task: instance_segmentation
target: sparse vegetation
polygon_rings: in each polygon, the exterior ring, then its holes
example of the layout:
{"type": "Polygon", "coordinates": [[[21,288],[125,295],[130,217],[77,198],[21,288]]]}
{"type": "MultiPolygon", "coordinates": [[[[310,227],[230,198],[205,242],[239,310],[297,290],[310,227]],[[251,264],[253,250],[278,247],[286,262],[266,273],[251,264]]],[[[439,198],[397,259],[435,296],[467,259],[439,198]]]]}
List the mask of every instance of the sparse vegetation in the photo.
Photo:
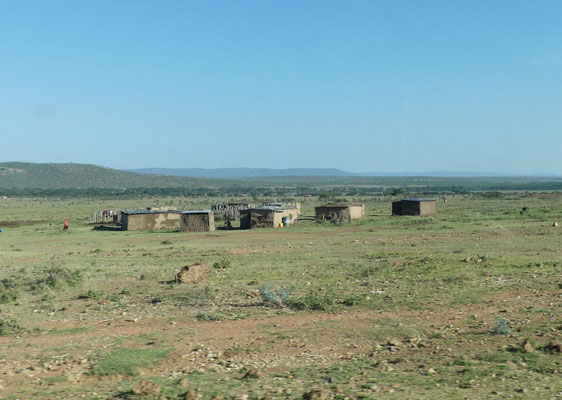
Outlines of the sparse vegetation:
{"type": "MultiPolygon", "coordinates": [[[[557,377],[562,368],[559,358],[559,305],[560,231],[551,221],[562,221],[559,193],[505,193],[498,197],[471,193],[460,195],[447,194],[447,203],[438,203],[438,214],[432,218],[390,217],[390,191],[367,197],[325,187],[322,192],[354,202],[366,202],[367,218],[335,229],[331,223],[317,224],[311,217],[318,198],[302,197],[302,219],[288,228],[239,231],[235,220],[232,229],[207,235],[172,232],[128,232],[92,229],[87,220],[90,209],[138,208],[159,203],[200,210],[210,202],[250,201],[250,197],[213,199],[192,197],[12,199],[0,203],[6,221],[18,221],[3,234],[0,252],[0,293],[2,324],[0,374],[30,371],[42,382],[48,382],[49,395],[65,398],[96,392],[101,397],[131,396],[131,387],[138,384],[139,374],[161,387],[160,396],[178,400],[190,389],[203,398],[243,396],[300,399],[311,394],[310,381],[329,397],[370,398],[463,397],[478,398],[520,396],[551,399],[558,391],[557,377]],[[214,269],[201,283],[175,284],[174,274],[183,266],[198,262],[209,263],[214,269]],[[62,233],[60,211],[71,218],[70,231],[62,233]],[[81,379],[83,373],[121,376],[117,378],[81,379]],[[55,372],[69,380],[49,379],[55,372]],[[260,366],[256,371],[244,368],[253,363],[260,366]]],[[[3,380],[5,396],[42,398],[46,386],[3,380]]],[[[276,200],[257,195],[259,201],[276,200]]]]}
{"type": "Polygon", "coordinates": [[[153,366],[155,363],[164,358],[169,354],[169,350],[165,349],[120,348],[119,348],[106,355],[92,367],[92,373],[98,375],[137,375],[139,368],[147,368],[153,366]]]}

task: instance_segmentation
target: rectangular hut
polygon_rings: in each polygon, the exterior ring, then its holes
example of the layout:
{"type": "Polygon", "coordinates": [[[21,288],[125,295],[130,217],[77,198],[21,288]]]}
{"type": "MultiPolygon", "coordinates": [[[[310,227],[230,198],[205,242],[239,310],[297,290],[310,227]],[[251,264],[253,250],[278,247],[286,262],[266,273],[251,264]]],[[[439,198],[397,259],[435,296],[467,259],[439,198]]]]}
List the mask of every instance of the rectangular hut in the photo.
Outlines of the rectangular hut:
{"type": "Polygon", "coordinates": [[[357,219],[361,218],[365,216],[365,206],[361,204],[335,203],[319,206],[315,207],[315,213],[316,219],[321,220],[336,220],[357,219]]]}
{"type": "Polygon", "coordinates": [[[296,208],[270,207],[263,206],[265,207],[252,208],[243,210],[240,211],[240,229],[270,228],[291,225],[297,220],[298,212],[296,208]]]}
{"type": "Polygon", "coordinates": [[[425,216],[434,215],[436,214],[436,201],[429,199],[403,199],[403,200],[392,202],[392,214],[396,215],[425,216]]]}
{"type": "Polygon", "coordinates": [[[171,211],[159,211],[137,210],[121,210],[121,230],[180,230],[180,211],[175,210],[171,211]]]}
{"type": "Polygon", "coordinates": [[[183,232],[203,232],[214,231],[215,229],[214,212],[207,210],[201,211],[182,211],[180,214],[180,230],[183,232]]]}

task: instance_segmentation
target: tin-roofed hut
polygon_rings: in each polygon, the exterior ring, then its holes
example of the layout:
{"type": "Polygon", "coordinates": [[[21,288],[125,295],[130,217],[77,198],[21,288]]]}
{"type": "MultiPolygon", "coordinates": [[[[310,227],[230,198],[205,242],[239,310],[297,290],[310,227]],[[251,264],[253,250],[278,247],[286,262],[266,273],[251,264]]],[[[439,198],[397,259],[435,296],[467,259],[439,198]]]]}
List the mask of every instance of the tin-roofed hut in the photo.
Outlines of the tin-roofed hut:
{"type": "Polygon", "coordinates": [[[277,227],[288,224],[292,224],[297,221],[298,212],[296,208],[270,207],[262,207],[240,210],[240,229],[270,228],[277,227]]]}
{"type": "Polygon", "coordinates": [[[180,226],[180,211],[159,211],[137,210],[121,210],[121,229],[126,230],[179,230],[180,226]]]}
{"type": "Polygon", "coordinates": [[[403,200],[392,202],[392,215],[398,215],[422,216],[435,215],[436,213],[436,201],[429,199],[401,199],[403,200]]]}
{"type": "Polygon", "coordinates": [[[365,216],[365,206],[362,204],[334,203],[324,205],[315,207],[315,213],[316,219],[321,220],[331,220],[333,221],[337,220],[356,219],[361,218],[365,216]]]}
{"type": "Polygon", "coordinates": [[[214,213],[209,210],[205,210],[201,211],[184,211],[180,213],[180,230],[183,232],[200,232],[213,231],[215,230],[214,213]]]}

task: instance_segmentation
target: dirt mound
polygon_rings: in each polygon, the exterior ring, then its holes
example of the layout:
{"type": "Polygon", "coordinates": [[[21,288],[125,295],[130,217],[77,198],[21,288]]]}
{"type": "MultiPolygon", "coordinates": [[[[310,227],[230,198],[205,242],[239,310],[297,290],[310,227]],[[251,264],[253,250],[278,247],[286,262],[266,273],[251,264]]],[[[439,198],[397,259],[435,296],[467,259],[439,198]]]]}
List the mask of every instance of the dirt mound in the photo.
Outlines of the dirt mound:
{"type": "Polygon", "coordinates": [[[206,277],[210,271],[208,264],[204,263],[195,263],[195,264],[184,266],[177,274],[175,278],[176,283],[189,283],[193,284],[202,282],[206,277]]]}

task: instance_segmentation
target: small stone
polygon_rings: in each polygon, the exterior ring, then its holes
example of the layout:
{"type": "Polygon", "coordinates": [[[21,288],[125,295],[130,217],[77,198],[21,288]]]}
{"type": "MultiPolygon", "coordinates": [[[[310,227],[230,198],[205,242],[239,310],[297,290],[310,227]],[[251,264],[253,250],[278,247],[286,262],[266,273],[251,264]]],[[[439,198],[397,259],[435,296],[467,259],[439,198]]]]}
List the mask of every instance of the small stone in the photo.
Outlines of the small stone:
{"type": "Polygon", "coordinates": [[[523,343],[522,348],[525,353],[531,353],[535,350],[534,349],[531,343],[528,340],[523,343]]]}
{"type": "Polygon", "coordinates": [[[262,374],[259,370],[255,369],[249,369],[242,378],[243,379],[258,379],[262,377],[263,376],[262,374]]]}
{"type": "Polygon", "coordinates": [[[304,394],[303,397],[304,400],[323,400],[327,399],[327,394],[321,389],[316,389],[311,391],[304,394]]]}
{"type": "Polygon", "coordinates": [[[179,380],[177,384],[180,386],[185,387],[187,387],[186,388],[190,386],[190,383],[188,379],[187,378],[183,378],[179,380]]]}
{"type": "Polygon", "coordinates": [[[193,389],[189,389],[184,395],[184,399],[187,400],[196,400],[197,398],[197,396],[194,390],[193,389]]]}
{"type": "Polygon", "coordinates": [[[159,385],[151,381],[144,380],[131,388],[131,392],[133,395],[146,396],[152,396],[159,395],[161,391],[159,385]]]}
{"type": "Polygon", "coordinates": [[[550,342],[546,347],[546,349],[554,352],[558,352],[558,353],[562,352],[562,344],[559,342],[550,342]]]}

